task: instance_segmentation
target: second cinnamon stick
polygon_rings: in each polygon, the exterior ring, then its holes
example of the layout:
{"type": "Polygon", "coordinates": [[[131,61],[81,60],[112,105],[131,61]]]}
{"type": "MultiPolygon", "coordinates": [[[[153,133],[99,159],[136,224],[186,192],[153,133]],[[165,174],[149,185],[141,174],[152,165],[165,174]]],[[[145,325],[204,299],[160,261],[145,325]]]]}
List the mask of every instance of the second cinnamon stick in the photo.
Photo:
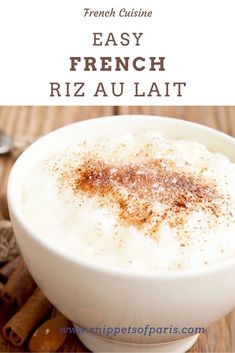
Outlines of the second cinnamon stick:
{"type": "Polygon", "coordinates": [[[11,275],[9,279],[5,285],[2,289],[1,294],[2,300],[9,304],[15,308],[20,308],[23,304],[31,294],[36,287],[36,284],[30,274],[24,261],[22,260],[18,266],[11,275]]]}
{"type": "Polygon", "coordinates": [[[3,337],[16,346],[21,346],[29,335],[37,326],[40,322],[47,314],[52,307],[52,305],[47,299],[44,295],[39,288],[36,288],[33,293],[30,297],[22,307],[7,323],[3,328],[3,337]]]}

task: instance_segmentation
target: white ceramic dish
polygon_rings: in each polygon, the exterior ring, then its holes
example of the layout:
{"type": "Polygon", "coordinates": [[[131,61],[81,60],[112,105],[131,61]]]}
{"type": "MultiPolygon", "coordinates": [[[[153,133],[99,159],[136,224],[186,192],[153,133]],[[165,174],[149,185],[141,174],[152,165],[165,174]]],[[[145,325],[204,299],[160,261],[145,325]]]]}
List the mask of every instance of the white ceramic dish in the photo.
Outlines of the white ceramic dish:
{"type": "MultiPolygon", "coordinates": [[[[135,273],[127,269],[113,269],[81,259],[71,257],[50,247],[45,238],[36,233],[29,224],[22,213],[21,204],[22,183],[26,174],[29,173],[33,162],[47,156],[48,152],[76,141],[81,137],[90,136],[99,134],[103,136],[131,131],[156,130],[167,138],[178,138],[197,141],[213,151],[223,152],[235,163],[235,139],[225,134],[201,125],[171,118],[148,116],[118,116],[87,120],[76,123],[55,131],[43,137],[31,145],[18,159],[12,169],[8,185],[8,199],[11,217],[17,240],[26,262],[35,280],[51,302],[76,325],[86,328],[93,327],[127,327],[132,326],[144,328],[146,324],[156,327],[206,327],[228,313],[235,305],[235,258],[207,269],[188,271],[164,271],[153,273],[135,273]]],[[[119,334],[114,337],[107,337],[90,333],[80,335],[80,339],[93,351],[116,352],[183,352],[190,348],[196,339],[198,335],[180,334],[159,334],[148,336],[129,334],[119,334]]]]}

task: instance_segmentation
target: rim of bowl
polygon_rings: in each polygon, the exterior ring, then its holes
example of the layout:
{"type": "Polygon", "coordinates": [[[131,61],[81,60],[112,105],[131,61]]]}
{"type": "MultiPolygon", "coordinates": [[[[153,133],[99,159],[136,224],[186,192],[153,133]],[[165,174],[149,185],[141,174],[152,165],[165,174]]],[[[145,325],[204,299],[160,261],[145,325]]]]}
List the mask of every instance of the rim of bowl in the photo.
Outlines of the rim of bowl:
{"type": "Polygon", "coordinates": [[[178,270],[159,270],[153,271],[135,270],[123,267],[117,267],[104,265],[95,261],[88,260],[84,258],[78,258],[73,256],[58,249],[53,248],[53,246],[45,241],[45,238],[38,233],[23,214],[20,207],[20,203],[15,200],[13,191],[14,189],[14,180],[17,175],[17,169],[26,152],[27,154],[36,144],[41,143],[42,140],[50,138],[50,136],[73,125],[92,124],[93,121],[125,119],[136,119],[136,120],[145,118],[153,119],[157,118],[168,122],[172,121],[176,124],[187,126],[196,127],[223,139],[227,140],[235,145],[235,138],[225,133],[210,127],[197,123],[181,119],[164,116],[150,115],[118,115],[99,117],[83,120],[69,124],[54,130],[46,134],[39,138],[29,146],[26,149],[19,157],[14,164],[11,170],[8,181],[7,190],[7,197],[10,210],[13,215],[27,233],[27,235],[40,244],[44,248],[70,262],[75,263],[80,266],[93,271],[109,275],[120,277],[141,278],[154,280],[158,278],[165,279],[174,279],[204,276],[214,274],[219,271],[222,271],[234,266],[235,271],[235,258],[230,258],[207,268],[178,270]]]}

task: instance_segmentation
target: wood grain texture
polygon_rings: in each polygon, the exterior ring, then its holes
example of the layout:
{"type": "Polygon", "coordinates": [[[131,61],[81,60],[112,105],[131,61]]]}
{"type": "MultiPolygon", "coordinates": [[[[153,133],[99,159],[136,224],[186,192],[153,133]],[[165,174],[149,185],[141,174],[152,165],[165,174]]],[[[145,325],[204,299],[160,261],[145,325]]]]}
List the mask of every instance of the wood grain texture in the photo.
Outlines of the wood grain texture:
{"type": "MultiPolygon", "coordinates": [[[[79,120],[88,119],[93,117],[117,114],[141,114],[167,116],[175,117],[200,123],[217,129],[225,132],[235,137],[235,107],[154,107],[128,107],[123,107],[0,107],[0,129],[4,129],[7,132],[15,139],[21,139],[25,137],[29,137],[36,138],[54,129],[79,120]]],[[[235,352],[235,310],[223,319],[208,328],[208,332],[201,335],[196,343],[189,352],[200,353],[204,353],[235,352]]],[[[10,154],[5,156],[0,156],[0,195],[5,192],[9,172],[15,159],[10,154]]],[[[86,352],[87,350],[78,341],[74,335],[67,339],[60,351],[65,352],[86,352]]],[[[19,350],[9,344],[0,336],[0,352],[15,352],[19,350]]],[[[0,302],[0,330],[3,323],[9,315],[0,302]]],[[[27,351],[26,345],[19,351],[27,351]]]]}

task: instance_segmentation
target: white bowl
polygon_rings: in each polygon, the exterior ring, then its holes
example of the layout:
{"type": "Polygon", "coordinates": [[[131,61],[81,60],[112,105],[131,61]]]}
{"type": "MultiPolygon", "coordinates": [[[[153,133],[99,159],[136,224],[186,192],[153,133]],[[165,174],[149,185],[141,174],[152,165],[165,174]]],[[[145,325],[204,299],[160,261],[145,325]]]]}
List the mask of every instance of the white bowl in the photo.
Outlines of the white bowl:
{"type": "MultiPolygon", "coordinates": [[[[82,121],[59,129],[41,138],[31,145],[18,159],[12,169],[8,185],[8,199],[11,218],[18,243],[30,271],[38,285],[53,304],[76,325],[83,328],[98,327],[144,327],[148,325],[155,327],[206,327],[226,314],[235,307],[235,258],[207,269],[179,271],[161,271],[154,273],[135,273],[127,269],[110,268],[78,258],[73,258],[64,253],[54,249],[30,225],[23,215],[21,207],[21,197],[22,183],[26,174],[30,172],[33,162],[47,156],[48,152],[84,138],[93,135],[109,136],[113,134],[121,134],[128,131],[134,132],[148,130],[156,130],[167,138],[177,138],[196,141],[205,145],[209,150],[222,152],[235,162],[235,139],[227,135],[205,126],[171,118],[147,116],[116,116],[82,121]]],[[[195,342],[197,335],[190,336],[190,333],[173,334],[167,333],[148,335],[122,333],[108,337],[103,334],[86,333],[79,335],[81,339],[92,351],[141,352],[184,352],[195,342]]]]}

